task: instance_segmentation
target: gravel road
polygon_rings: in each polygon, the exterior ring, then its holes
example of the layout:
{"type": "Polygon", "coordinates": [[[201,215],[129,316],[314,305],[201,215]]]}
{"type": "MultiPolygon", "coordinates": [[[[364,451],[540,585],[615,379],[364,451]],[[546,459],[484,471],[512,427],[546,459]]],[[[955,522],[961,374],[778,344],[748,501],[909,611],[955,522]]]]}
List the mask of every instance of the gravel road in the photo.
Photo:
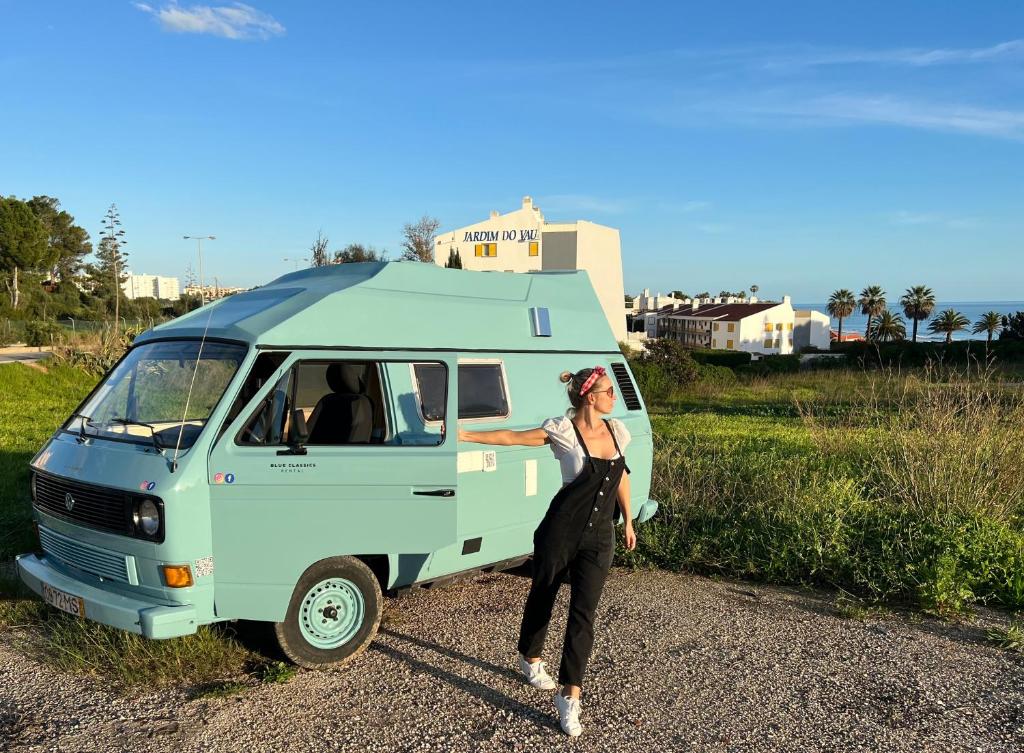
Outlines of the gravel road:
{"type": "MultiPolygon", "coordinates": [[[[598,636],[583,703],[584,736],[572,742],[558,730],[550,695],[522,684],[513,670],[515,637],[528,582],[521,574],[496,574],[389,602],[379,638],[363,656],[337,672],[300,672],[288,684],[260,684],[235,697],[190,700],[184,691],[120,694],[93,679],[61,674],[30,661],[12,647],[11,635],[0,635],[0,749],[27,751],[393,751],[690,751],[1021,751],[1024,745],[1024,657],[985,645],[985,629],[1007,621],[1003,615],[984,612],[968,623],[955,624],[890,614],[861,620],[839,617],[830,595],[663,573],[616,570],[609,580],[598,617],[598,636]]],[[[548,650],[549,663],[556,665],[568,594],[563,588],[548,650]]]]}

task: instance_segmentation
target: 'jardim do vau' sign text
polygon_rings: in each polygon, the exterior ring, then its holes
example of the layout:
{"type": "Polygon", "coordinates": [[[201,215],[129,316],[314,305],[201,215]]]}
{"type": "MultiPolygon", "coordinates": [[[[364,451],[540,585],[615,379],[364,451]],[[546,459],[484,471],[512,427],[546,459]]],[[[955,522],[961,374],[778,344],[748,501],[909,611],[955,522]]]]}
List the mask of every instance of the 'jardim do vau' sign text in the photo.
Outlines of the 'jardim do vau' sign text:
{"type": "Polygon", "coordinates": [[[481,231],[465,232],[464,237],[464,242],[483,242],[512,241],[525,242],[538,240],[539,231],[536,229],[529,230],[523,229],[518,230],[514,229],[507,229],[505,230],[481,231]]]}

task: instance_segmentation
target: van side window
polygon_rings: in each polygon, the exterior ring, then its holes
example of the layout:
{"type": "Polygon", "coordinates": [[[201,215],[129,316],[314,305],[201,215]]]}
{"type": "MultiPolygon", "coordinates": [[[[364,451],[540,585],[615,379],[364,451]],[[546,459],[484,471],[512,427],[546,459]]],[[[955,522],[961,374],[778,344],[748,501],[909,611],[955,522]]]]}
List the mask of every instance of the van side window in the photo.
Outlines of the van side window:
{"type": "Polygon", "coordinates": [[[287,353],[282,351],[260,353],[255,360],[252,367],[229,410],[225,420],[221,428],[219,437],[247,406],[255,395],[286,359],[287,353]]]}
{"type": "Polygon", "coordinates": [[[263,398],[237,438],[237,443],[245,445],[279,445],[285,443],[287,419],[290,413],[292,386],[291,388],[292,375],[290,371],[282,377],[268,395],[263,398]]]}
{"type": "MultiPolygon", "coordinates": [[[[509,415],[507,391],[501,363],[471,363],[458,365],[458,385],[459,419],[476,418],[501,418],[509,415]]],[[[432,364],[415,364],[414,369],[424,419],[431,422],[441,420],[444,406],[444,367],[432,364]]]]}

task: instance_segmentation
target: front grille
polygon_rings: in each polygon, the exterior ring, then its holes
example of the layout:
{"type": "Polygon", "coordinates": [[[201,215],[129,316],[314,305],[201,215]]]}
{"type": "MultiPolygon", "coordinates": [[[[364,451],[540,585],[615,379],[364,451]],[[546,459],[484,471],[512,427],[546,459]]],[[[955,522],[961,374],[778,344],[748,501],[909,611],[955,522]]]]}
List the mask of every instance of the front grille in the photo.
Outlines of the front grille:
{"type": "Polygon", "coordinates": [[[40,525],[39,530],[40,542],[44,553],[48,556],[78,569],[104,578],[134,585],[138,583],[134,557],[82,543],[40,525]]]}
{"type": "Polygon", "coordinates": [[[611,368],[618,384],[620,393],[625,403],[628,410],[638,410],[642,407],[636,390],[633,384],[625,364],[621,363],[612,363],[611,368]]]}
{"type": "Polygon", "coordinates": [[[123,491],[94,486],[42,474],[36,474],[35,506],[48,514],[89,527],[111,532],[130,535],[132,531],[131,514],[131,495],[123,491]],[[73,501],[70,511],[68,505],[68,494],[73,501]]]}
{"type": "Polygon", "coordinates": [[[136,530],[133,520],[135,506],[144,499],[154,501],[163,516],[163,502],[153,495],[136,493],[89,484],[41,473],[35,471],[35,487],[34,506],[45,513],[82,526],[123,535],[135,536],[160,543],[164,537],[164,527],[161,519],[160,531],[153,537],[146,537],[136,530]]]}

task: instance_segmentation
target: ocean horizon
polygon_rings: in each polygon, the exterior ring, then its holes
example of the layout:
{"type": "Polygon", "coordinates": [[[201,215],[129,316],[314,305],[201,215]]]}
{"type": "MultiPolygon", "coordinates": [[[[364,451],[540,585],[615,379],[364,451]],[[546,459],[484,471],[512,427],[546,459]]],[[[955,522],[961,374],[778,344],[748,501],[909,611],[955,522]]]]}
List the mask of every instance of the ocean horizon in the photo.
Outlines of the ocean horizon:
{"type": "MultiPolygon", "coordinates": [[[[970,330],[977,321],[987,312],[994,311],[1002,315],[1010,315],[1019,311],[1024,311],[1024,301],[938,301],[934,309],[933,316],[946,309],[952,308],[962,314],[969,320],[970,324],[967,330],[954,333],[953,339],[959,341],[972,339],[985,340],[985,334],[973,334],[970,330]]],[[[867,325],[867,318],[858,308],[852,315],[843,319],[843,334],[854,332],[863,334],[867,325]]],[[[918,341],[944,341],[945,334],[934,334],[927,331],[930,318],[919,323],[918,328],[918,341]]],[[[817,303],[793,303],[794,309],[812,309],[827,314],[826,302],[817,303]]],[[[913,322],[904,316],[907,332],[907,339],[911,338],[913,322]]],[[[889,310],[902,316],[903,312],[899,306],[889,305],[889,310]]],[[[832,316],[831,326],[832,330],[838,330],[838,320],[832,316]]]]}

